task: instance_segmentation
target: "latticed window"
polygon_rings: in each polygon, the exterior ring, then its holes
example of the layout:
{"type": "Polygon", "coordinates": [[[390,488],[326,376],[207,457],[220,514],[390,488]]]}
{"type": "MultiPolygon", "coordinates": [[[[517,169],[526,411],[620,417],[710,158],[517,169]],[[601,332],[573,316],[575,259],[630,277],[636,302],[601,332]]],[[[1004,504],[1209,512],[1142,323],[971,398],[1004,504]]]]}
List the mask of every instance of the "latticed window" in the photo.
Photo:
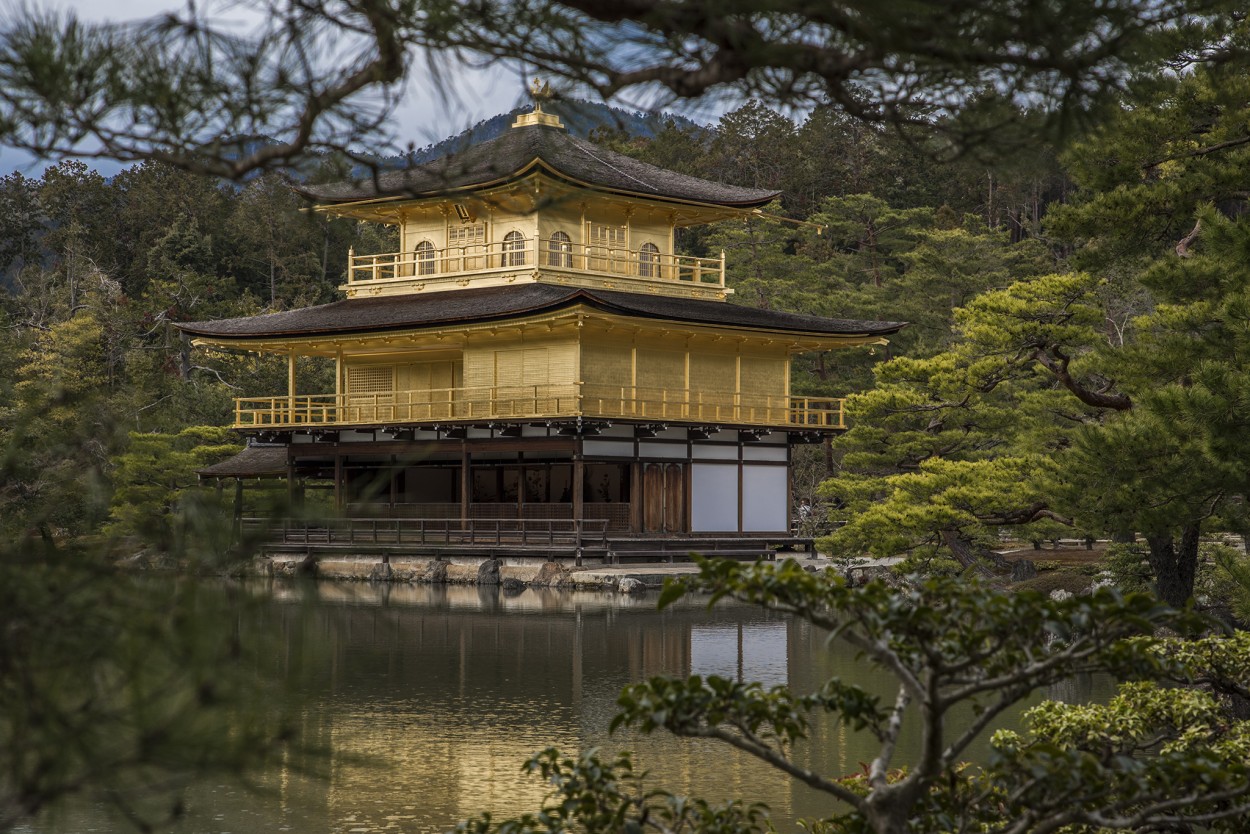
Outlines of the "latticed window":
{"type": "Polygon", "coordinates": [[[639,254],[639,277],[656,278],[660,276],[660,256],[658,247],[654,244],[649,242],[644,244],[640,247],[639,254]]]}
{"type": "Polygon", "coordinates": [[[485,223],[480,222],[451,226],[448,230],[448,246],[465,247],[485,244],[485,223]]]}
{"type": "Polygon", "coordinates": [[[348,367],[347,372],[347,393],[354,395],[388,393],[394,391],[394,368],[390,366],[366,366],[364,367],[348,367]]]}
{"type": "Polygon", "coordinates": [[[548,242],[547,265],[562,268],[572,268],[572,244],[569,235],[561,230],[552,233],[548,242]]]}
{"type": "Polygon", "coordinates": [[[503,240],[502,251],[502,265],[506,267],[522,266],[526,263],[525,240],[523,235],[517,231],[513,231],[506,234],[503,240]]]}
{"type": "Polygon", "coordinates": [[[600,224],[590,224],[590,246],[617,249],[625,247],[626,235],[626,227],[600,224]]]}
{"type": "Polygon", "coordinates": [[[350,421],[368,421],[382,419],[387,416],[394,417],[394,408],[395,370],[393,366],[361,366],[347,368],[346,378],[347,398],[347,407],[346,418],[350,421]]]}
{"type": "Polygon", "coordinates": [[[626,227],[591,223],[589,227],[588,239],[591,250],[591,269],[623,271],[628,259],[620,257],[620,250],[625,249],[627,233],[626,227]]]}
{"type": "Polygon", "coordinates": [[[486,266],[484,257],[467,257],[471,255],[483,255],[486,238],[486,225],[483,221],[477,223],[467,223],[448,228],[448,255],[456,254],[466,257],[448,257],[445,268],[452,272],[462,269],[469,270],[481,269],[486,266]]]}
{"type": "Polygon", "coordinates": [[[415,249],[416,271],[418,275],[425,275],[434,274],[436,270],[435,261],[435,248],[432,242],[424,240],[417,245],[415,249]]]}

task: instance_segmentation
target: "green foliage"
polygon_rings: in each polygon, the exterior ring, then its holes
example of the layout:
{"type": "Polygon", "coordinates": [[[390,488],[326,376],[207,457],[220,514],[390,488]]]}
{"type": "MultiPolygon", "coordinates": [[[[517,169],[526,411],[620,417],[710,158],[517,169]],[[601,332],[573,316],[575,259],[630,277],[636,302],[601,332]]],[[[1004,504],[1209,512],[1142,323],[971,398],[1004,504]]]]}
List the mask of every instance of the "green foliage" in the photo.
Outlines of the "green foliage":
{"type": "MultiPolygon", "coordinates": [[[[655,678],[625,688],[613,726],[719,740],[838,800],[842,809],[803,826],[822,834],[976,831],[986,834],[1136,830],[1200,821],[1214,831],[1240,831],[1250,820],[1250,724],[1229,721],[1225,696],[1250,694],[1250,635],[1200,635],[1209,623],[1190,613],[1173,611],[1146,595],[1123,596],[1107,590],[1056,601],[1030,590],[1006,594],[970,581],[928,578],[897,589],[875,582],[855,589],[834,573],[809,574],[792,562],[777,564],[700,560],[700,574],[669,582],[660,596],[661,607],[691,592],[739,600],[794,615],[858,649],[863,660],[898,682],[893,702],[834,677],[809,694],[711,677],[655,678]],[[816,715],[835,719],[849,732],[866,734],[877,740],[880,752],[858,774],[832,775],[809,771],[791,757],[816,715]],[[1021,731],[993,731],[995,719],[1043,687],[1086,673],[1108,674],[1125,681],[1107,704],[1042,703],[1028,711],[1021,731]],[[975,740],[991,735],[992,755],[982,766],[969,765],[965,758],[975,740]],[[914,752],[904,758],[897,744],[904,724],[921,735],[914,752]]],[[[688,807],[692,801],[646,793],[626,758],[606,763],[593,752],[573,761],[548,750],[526,766],[553,784],[556,793],[542,813],[499,824],[487,818],[467,823],[467,831],[565,831],[573,819],[592,830],[667,830],[659,812],[647,810],[647,796],[688,807]]],[[[719,819],[681,821],[697,830],[721,830],[719,819]]],[[[763,819],[736,819],[740,831],[764,831],[763,819]]]]}
{"type": "Polygon", "coordinates": [[[762,804],[733,801],[717,805],[701,800],[675,796],[663,791],[644,789],[645,774],[635,774],[630,756],[623,753],[605,762],[594,748],[581,752],[576,759],[562,757],[557,749],[549,748],[529,759],[523,766],[523,771],[537,776],[552,787],[551,796],[540,811],[496,824],[489,815],[459,823],[455,830],[459,834],[525,834],[541,832],[584,832],[588,834],[639,834],[648,827],[667,832],[699,832],[709,834],[733,834],[737,832],[765,830],[766,810],[762,804]]]}
{"type": "Polygon", "coordinates": [[[1148,550],[1144,543],[1134,543],[1114,543],[1108,546],[1104,558],[1104,565],[1116,587],[1127,593],[1149,593],[1152,575],[1148,559],[1148,550]]]}
{"type": "Polygon", "coordinates": [[[37,539],[22,538],[0,550],[0,730],[0,830],[13,830],[72,794],[116,808],[141,831],[167,825],[182,813],[181,789],[202,778],[245,780],[281,759],[286,765],[295,742],[298,712],[280,688],[257,673],[267,652],[249,595],[223,593],[186,578],[176,583],[157,583],[108,571],[94,552],[74,548],[58,549],[37,539]]]}
{"type": "Polygon", "coordinates": [[[241,446],[225,427],[191,426],[173,435],[157,433],[130,433],[130,442],[126,450],[114,458],[114,490],[110,510],[110,520],[104,529],[109,535],[138,536],[151,542],[168,542],[174,517],[186,490],[196,485],[195,471],[239,452],[241,446]]]}

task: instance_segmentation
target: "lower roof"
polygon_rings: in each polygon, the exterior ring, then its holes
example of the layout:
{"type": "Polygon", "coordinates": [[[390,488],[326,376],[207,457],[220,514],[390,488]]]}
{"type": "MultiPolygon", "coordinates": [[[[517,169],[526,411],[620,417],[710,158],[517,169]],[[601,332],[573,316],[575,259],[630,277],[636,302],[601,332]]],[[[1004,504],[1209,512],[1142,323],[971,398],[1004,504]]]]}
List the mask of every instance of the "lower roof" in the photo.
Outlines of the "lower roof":
{"type": "Polygon", "coordinates": [[[907,323],[828,318],[749,307],[722,302],[530,283],[519,286],[489,287],[434,293],[347,299],[323,305],[257,316],[177,324],[184,333],[217,342],[271,338],[360,334],[482,323],[552,312],[580,304],[601,311],[629,317],[748,329],[776,333],[858,337],[883,337],[899,331],[907,323]]]}
{"type": "Polygon", "coordinates": [[[245,479],[283,477],[287,475],[288,457],[288,446],[284,445],[264,446],[249,445],[231,458],[197,470],[199,477],[203,479],[240,478],[245,479]]]}

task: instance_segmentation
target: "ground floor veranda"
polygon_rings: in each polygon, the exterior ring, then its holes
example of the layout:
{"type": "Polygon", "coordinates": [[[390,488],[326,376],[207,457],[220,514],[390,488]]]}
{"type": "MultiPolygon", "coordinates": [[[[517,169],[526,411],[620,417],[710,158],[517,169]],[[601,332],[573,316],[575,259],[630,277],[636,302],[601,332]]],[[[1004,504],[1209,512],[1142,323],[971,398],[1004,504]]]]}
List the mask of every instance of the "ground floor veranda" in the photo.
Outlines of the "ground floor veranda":
{"type": "Polygon", "coordinates": [[[271,473],[285,479],[290,501],[289,519],[240,519],[241,526],[267,524],[284,546],[407,552],[448,546],[503,551],[637,551],[638,555],[684,553],[691,549],[738,550],[744,555],[794,545],[789,467],[791,444],[818,439],[809,435],[734,427],[554,423],[546,424],[443,427],[425,430],[375,430],[265,437],[271,473]]]}

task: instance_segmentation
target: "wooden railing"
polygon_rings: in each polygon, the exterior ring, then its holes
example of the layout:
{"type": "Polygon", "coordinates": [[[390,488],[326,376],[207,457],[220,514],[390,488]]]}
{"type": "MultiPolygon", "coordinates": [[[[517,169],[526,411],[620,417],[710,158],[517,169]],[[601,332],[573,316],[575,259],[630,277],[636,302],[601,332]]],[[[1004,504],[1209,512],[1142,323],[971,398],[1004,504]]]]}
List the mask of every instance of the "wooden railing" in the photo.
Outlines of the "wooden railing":
{"type": "MultiPolygon", "coordinates": [[[[470,503],[467,509],[467,517],[474,520],[520,519],[524,521],[573,520],[573,505],[569,503],[538,501],[470,503]]],[[[350,503],[347,507],[347,515],[357,519],[390,518],[440,520],[459,520],[463,510],[459,503],[417,503],[403,502],[389,503],[380,498],[375,502],[350,503]]],[[[588,502],[583,503],[583,517],[588,520],[603,521],[610,532],[628,531],[630,522],[630,504],[621,502],[588,502]]]]}
{"type": "Polygon", "coordinates": [[[275,522],[271,519],[243,519],[244,529],[256,535],[266,535],[271,540],[300,545],[486,545],[528,547],[577,546],[605,546],[608,524],[606,520],[545,519],[471,519],[342,518],[317,521],[291,521],[275,522]]]}
{"type": "Polygon", "coordinates": [[[664,281],[703,284],[725,288],[725,261],[723,251],[719,258],[702,258],[603,246],[591,246],[546,238],[531,239],[418,251],[362,255],[349,252],[348,285],[454,277],[493,271],[540,268],[664,281]]]}
{"type": "Polygon", "coordinates": [[[235,402],[235,427],[245,429],[393,425],[520,418],[588,417],[787,427],[794,426],[828,429],[845,429],[844,400],[837,398],[800,397],[584,384],[563,385],[491,386],[360,394],[328,394],[238,398],[235,402]]]}

